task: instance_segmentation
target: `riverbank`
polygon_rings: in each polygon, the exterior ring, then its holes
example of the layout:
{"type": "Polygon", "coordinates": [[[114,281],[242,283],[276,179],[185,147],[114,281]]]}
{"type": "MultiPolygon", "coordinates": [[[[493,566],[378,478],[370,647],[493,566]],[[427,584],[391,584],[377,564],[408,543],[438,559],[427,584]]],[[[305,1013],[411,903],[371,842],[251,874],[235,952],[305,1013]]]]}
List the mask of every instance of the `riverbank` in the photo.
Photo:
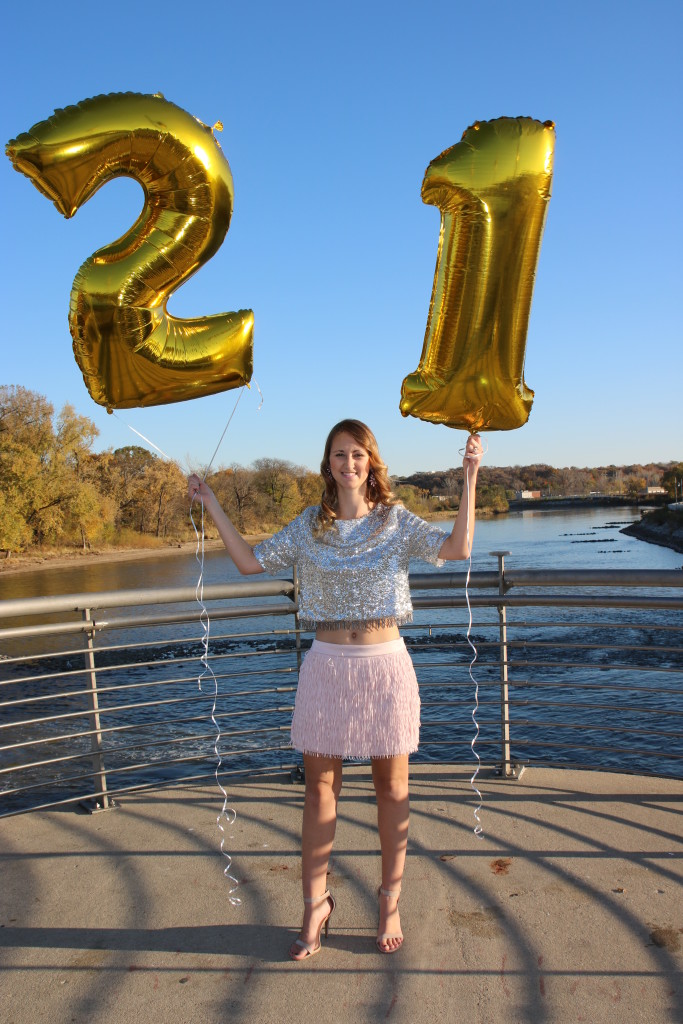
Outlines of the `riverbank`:
{"type": "MultiPolygon", "coordinates": [[[[116,547],[84,550],[81,548],[33,551],[14,553],[9,558],[0,558],[0,575],[13,574],[51,568],[60,568],[78,565],[86,565],[101,562],[120,562],[151,558],[168,557],[196,552],[197,543],[195,539],[191,541],[155,544],[130,548],[116,547]]],[[[452,521],[458,510],[447,510],[427,515],[428,521],[452,521]]],[[[245,541],[253,545],[270,536],[270,533],[244,534],[245,541]]],[[[205,543],[205,552],[220,550],[223,546],[222,541],[207,539],[205,543]]],[[[477,518],[484,519],[493,517],[499,514],[490,509],[477,510],[477,518]]]]}
{"type": "MultiPolygon", "coordinates": [[[[70,567],[76,565],[86,565],[102,562],[122,562],[150,558],[168,557],[196,552],[197,546],[196,540],[178,542],[154,543],[154,538],[150,538],[149,545],[131,547],[81,548],[69,548],[33,550],[19,553],[13,553],[10,557],[0,558],[0,575],[34,571],[42,569],[70,567]]],[[[447,510],[442,512],[430,514],[426,518],[430,520],[452,520],[458,510],[447,510]]],[[[245,540],[252,545],[272,535],[271,533],[244,534],[245,540]]],[[[204,547],[207,552],[221,549],[223,545],[220,539],[206,539],[204,547]]],[[[490,510],[477,511],[478,518],[486,518],[495,514],[490,510]]]]}
{"type": "Polygon", "coordinates": [[[666,509],[658,509],[643,514],[641,520],[628,525],[620,530],[624,534],[683,553],[683,513],[666,509]]]}
{"type": "MultiPolygon", "coordinates": [[[[0,558],[0,576],[46,569],[92,565],[98,563],[136,561],[147,558],[165,558],[178,555],[194,554],[196,550],[196,540],[181,542],[165,543],[133,548],[117,547],[84,550],[80,548],[68,549],[32,551],[13,555],[9,558],[0,558]]],[[[644,513],[642,519],[622,528],[621,532],[647,542],[679,552],[683,552],[683,514],[665,509],[658,509],[644,513]]],[[[477,511],[477,520],[504,520],[507,513],[499,513],[486,509],[477,511]]],[[[451,510],[429,514],[427,518],[431,521],[445,522],[453,519],[455,512],[451,510]]],[[[206,539],[204,550],[208,552],[222,549],[222,542],[218,539],[206,539]]],[[[245,539],[252,545],[271,534],[261,533],[245,535],[245,539]]],[[[550,511],[550,506],[546,504],[543,509],[550,511]]]]}
{"type": "MultiPolygon", "coordinates": [[[[45,569],[68,567],[76,565],[86,565],[102,562],[122,562],[150,558],[161,558],[195,553],[197,549],[197,542],[194,540],[158,546],[127,548],[107,548],[91,550],[71,549],[62,549],[54,551],[29,552],[11,555],[12,557],[0,560],[0,574],[15,574],[45,569]]],[[[207,540],[204,545],[206,553],[223,548],[222,540],[207,540]]],[[[267,534],[245,536],[249,544],[254,544],[268,536],[267,534]]]]}

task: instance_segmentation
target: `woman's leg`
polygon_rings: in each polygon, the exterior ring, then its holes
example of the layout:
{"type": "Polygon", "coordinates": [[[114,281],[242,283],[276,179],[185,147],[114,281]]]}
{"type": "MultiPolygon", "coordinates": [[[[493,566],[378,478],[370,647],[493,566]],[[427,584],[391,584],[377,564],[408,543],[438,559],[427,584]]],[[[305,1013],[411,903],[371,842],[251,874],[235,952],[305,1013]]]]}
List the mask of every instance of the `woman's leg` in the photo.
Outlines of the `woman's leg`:
{"type": "MultiPolygon", "coordinates": [[[[409,755],[400,756],[372,759],[372,770],[378,809],[378,825],[381,849],[382,867],[382,889],[396,893],[400,891],[406,857],[409,817],[409,755]]],[[[378,935],[389,933],[398,937],[384,940],[381,947],[389,951],[398,947],[403,942],[398,911],[398,896],[388,897],[381,896],[380,901],[380,917],[378,935]]]]}
{"type": "MultiPolygon", "coordinates": [[[[305,795],[302,830],[302,882],[303,896],[310,899],[321,896],[327,889],[327,870],[336,830],[337,803],[342,783],[342,758],[330,758],[304,754],[305,782],[305,795]]],[[[330,901],[324,901],[316,906],[305,902],[303,923],[299,938],[310,945],[316,946],[320,924],[330,912],[330,901]]],[[[295,960],[307,956],[307,950],[294,943],[290,951],[295,960]]]]}

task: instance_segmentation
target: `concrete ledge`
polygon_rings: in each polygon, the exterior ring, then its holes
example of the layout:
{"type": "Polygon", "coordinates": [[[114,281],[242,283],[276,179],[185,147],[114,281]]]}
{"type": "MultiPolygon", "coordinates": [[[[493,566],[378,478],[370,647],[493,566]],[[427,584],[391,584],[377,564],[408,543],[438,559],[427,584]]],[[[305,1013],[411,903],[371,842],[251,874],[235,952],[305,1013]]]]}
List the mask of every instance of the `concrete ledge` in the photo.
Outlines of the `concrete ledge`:
{"type": "Polygon", "coordinates": [[[519,783],[481,777],[483,838],[475,838],[470,768],[421,765],[413,767],[411,845],[401,904],[405,944],[398,954],[383,957],[374,947],[379,866],[372,785],[367,767],[347,769],[329,883],[338,904],[323,953],[300,965],[285,956],[301,918],[298,842],[303,788],[278,776],[230,784],[230,800],[239,817],[225,833],[243,905],[230,906],[216,821],[223,802],[216,786],[174,788],[122,798],[120,809],[92,816],[67,811],[39,812],[0,821],[0,1002],[3,1024],[122,1022],[189,1024],[336,1022],[563,1022],[663,1024],[683,1021],[681,858],[681,782],[614,774],[528,768],[519,783]]]}

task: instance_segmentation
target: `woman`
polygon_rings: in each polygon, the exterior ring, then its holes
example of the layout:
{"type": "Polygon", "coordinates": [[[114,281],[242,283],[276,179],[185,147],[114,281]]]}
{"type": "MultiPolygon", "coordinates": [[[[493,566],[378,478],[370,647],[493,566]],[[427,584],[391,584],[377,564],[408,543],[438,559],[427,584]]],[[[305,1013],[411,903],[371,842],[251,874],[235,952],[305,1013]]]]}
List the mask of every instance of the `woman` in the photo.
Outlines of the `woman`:
{"type": "Polygon", "coordinates": [[[304,754],[305,792],[302,832],[302,874],[304,914],[301,932],[289,951],[292,959],[302,960],[320,951],[323,924],[326,934],[335,903],[325,884],[334,837],[344,758],[370,758],[377,801],[382,870],[377,947],[382,953],[393,953],[403,944],[398,905],[406,854],[409,816],[408,758],[418,747],[420,705],[415,671],[397,627],[413,619],[407,575],[410,556],[437,563],[468,558],[474,527],[476,479],[482,452],[478,435],[469,436],[463,464],[468,467],[458,514],[450,536],[409,512],[392,497],[387,472],[371,430],[358,420],[346,419],[331,429],[320,468],[326,486],[320,505],[309,508],[273,537],[251,548],[227,518],[208,485],[195,475],[189,477],[189,497],[200,496],[237,568],[243,574],[280,571],[297,563],[300,583],[299,613],[303,629],[315,629],[315,640],[302,664],[292,725],[292,744],[304,754]]]}

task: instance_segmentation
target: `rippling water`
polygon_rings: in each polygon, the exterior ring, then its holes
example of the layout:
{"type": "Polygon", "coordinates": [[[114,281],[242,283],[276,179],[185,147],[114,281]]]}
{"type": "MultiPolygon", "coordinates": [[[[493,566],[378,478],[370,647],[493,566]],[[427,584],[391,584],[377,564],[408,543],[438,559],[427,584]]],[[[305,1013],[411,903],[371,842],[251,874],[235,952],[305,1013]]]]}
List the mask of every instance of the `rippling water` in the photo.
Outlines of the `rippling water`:
{"type": "MultiPolygon", "coordinates": [[[[564,743],[550,755],[555,763],[589,763],[596,758],[585,746],[599,745],[601,764],[619,769],[649,770],[662,741],[655,734],[667,728],[666,710],[681,713],[680,679],[667,670],[681,668],[680,634],[663,635],[656,612],[628,617],[634,629],[624,630],[624,615],[614,611],[602,613],[599,635],[590,624],[595,617],[589,610],[511,610],[510,615],[513,756],[521,760],[542,760],[547,741],[564,743]],[[631,730],[634,754],[614,751],[610,723],[617,717],[621,730],[631,730]],[[617,687],[603,685],[615,678],[610,642],[630,645],[631,649],[618,656],[626,662],[617,687]],[[569,637],[577,645],[562,655],[563,664],[557,665],[554,648],[569,637]],[[656,672],[643,667],[653,659],[646,647],[658,645],[656,672]],[[642,709],[653,705],[647,729],[642,729],[642,709]],[[572,685],[575,677],[595,690],[581,693],[572,685]],[[651,641],[636,625],[649,620],[651,641]],[[638,704],[638,715],[628,710],[629,703],[638,704]],[[639,691],[644,678],[648,689],[639,691]]],[[[509,568],[604,569],[680,569],[683,555],[621,534],[620,528],[640,516],[636,508],[583,511],[520,512],[477,522],[473,559],[474,571],[495,568],[491,551],[507,550],[509,568]]],[[[163,761],[165,745],[150,743],[150,732],[158,731],[160,708],[148,706],[151,658],[167,660],[163,737],[185,738],[187,757],[211,750],[213,733],[209,715],[212,698],[197,692],[198,626],[192,604],[192,622],[172,628],[173,647],[160,644],[126,657],[126,668],[120,668],[121,654],[97,653],[102,719],[118,723],[116,708],[123,696],[112,687],[126,685],[125,699],[140,706],[126,717],[127,733],[115,739],[119,750],[107,756],[107,766],[133,764],[142,756],[163,761]]],[[[255,622],[244,620],[212,624],[211,653],[220,656],[219,712],[239,712],[246,726],[277,731],[227,740],[225,749],[239,749],[240,763],[252,768],[293,759],[285,733],[293,692],[272,696],[261,691],[295,684],[296,657],[293,638],[247,637],[257,628],[266,631],[290,626],[291,620],[265,616],[255,622]],[[262,744],[276,748],[266,753],[251,753],[262,744]],[[283,709],[263,714],[264,703],[283,709]]],[[[420,680],[423,709],[422,746],[416,759],[466,761],[471,755],[473,686],[467,667],[471,656],[466,641],[466,612],[462,609],[417,610],[414,627],[404,631],[420,680]]],[[[186,554],[120,562],[80,564],[0,577],[0,599],[195,584],[199,573],[195,556],[186,554]]],[[[479,750],[483,758],[498,745],[499,720],[496,611],[475,610],[472,636],[479,649],[475,677],[481,686],[479,750]]],[[[82,655],[68,656],[75,642],[62,644],[63,653],[51,659],[50,668],[59,673],[62,694],[81,688],[68,676],[82,667],[82,655]]],[[[211,552],[206,555],[206,584],[240,578],[223,552],[211,552]]],[[[22,696],[41,695],[34,662],[17,669],[22,696]]],[[[22,729],[22,736],[58,735],[66,726],[62,722],[22,729]]],[[[60,698],[59,712],[82,714],[81,695],[60,698]]],[[[673,759],[662,768],[659,758],[654,771],[681,775],[681,762],[673,759]]],[[[29,645],[4,644],[5,654],[27,653],[29,645]]],[[[116,643],[134,639],[135,630],[116,634],[116,643]]],[[[178,767],[161,768],[169,777],[180,774],[178,767]]],[[[415,570],[432,571],[431,567],[416,563],[415,570]]],[[[226,721],[222,729],[242,728],[226,721]]]]}
{"type": "MultiPolygon", "coordinates": [[[[683,554],[620,534],[620,528],[640,518],[638,508],[565,511],[534,511],[517,512],[477,521],[473,554],[473,570],[484,570],[496,565],[489,552],[495,550],[510,550],[509,565],[524,568],[606,568],[659,569],[682,568],[683,554]]],[[[194,555],[184,553],[174,557],[164,556],[119,562],[90,562],[17,574],[0,574],[0,599],[125,589],[153,586],[195,585],[198,568],[194,555]]],[[[207,584],[242,578],[223,552],[208,552],[206,558],[205,576],[207,584]]],[[[429,571],[430,567],[420,566],[421,571],[429,571]]]]}

